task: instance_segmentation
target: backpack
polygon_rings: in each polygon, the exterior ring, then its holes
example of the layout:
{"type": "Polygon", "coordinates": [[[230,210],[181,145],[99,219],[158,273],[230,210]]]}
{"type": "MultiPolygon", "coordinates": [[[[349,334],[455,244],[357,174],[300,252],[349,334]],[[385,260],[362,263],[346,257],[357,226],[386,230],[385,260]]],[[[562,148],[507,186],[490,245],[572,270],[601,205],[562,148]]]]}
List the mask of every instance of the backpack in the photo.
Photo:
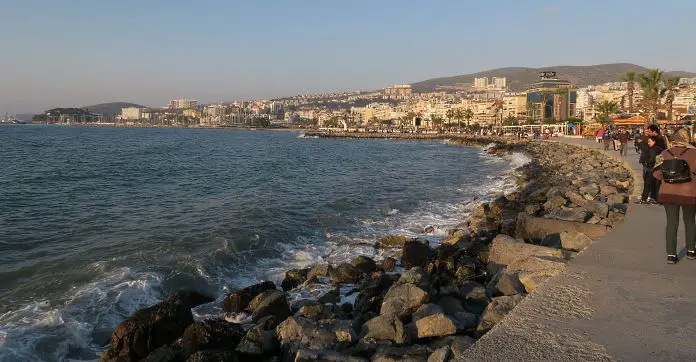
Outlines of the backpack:
{"type": "Polygon", "coordinates": [[[668,184],[685,183],[692,181],[690,166],[686,160],[680,159],[689,149],[688,148],[676,157],[670,150],[665,150],[674,158],[662,160],[663,161],[660,167],[663,175],[663,181],[668,184]]]}

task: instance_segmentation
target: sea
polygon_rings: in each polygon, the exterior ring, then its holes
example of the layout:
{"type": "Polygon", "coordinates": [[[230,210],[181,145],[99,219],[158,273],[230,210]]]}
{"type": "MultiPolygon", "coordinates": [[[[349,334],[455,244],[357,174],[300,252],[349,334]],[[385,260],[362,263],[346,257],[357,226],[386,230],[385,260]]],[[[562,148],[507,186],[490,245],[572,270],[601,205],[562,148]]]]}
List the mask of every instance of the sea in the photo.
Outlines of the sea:
{"type": "Polygon", "coordinates": [[[95,360],[105,348],[116,325],[139,308],[149,306],[180,290],[196,290],[218,298],[216,302],[193,309],[196,319],[224,316],[219,303],[229,292],[261,280],[281,281],[286,270],[324,262],[339,263],[363,254],[380,260],[385,253],[373,247],[378,238],[392,234],[420,237],[436,243],[453,226],[465,220],[469,212],[481,202],[514,189],[514,169],[527,161],[522,154],[503,159],[489,155],[480,149],[458,146],[443,141],[371,140],[308,138],[302,132],[213,129],[138,129],[37,125],[0,126],[0,361],[72,361],[95,360]]]}

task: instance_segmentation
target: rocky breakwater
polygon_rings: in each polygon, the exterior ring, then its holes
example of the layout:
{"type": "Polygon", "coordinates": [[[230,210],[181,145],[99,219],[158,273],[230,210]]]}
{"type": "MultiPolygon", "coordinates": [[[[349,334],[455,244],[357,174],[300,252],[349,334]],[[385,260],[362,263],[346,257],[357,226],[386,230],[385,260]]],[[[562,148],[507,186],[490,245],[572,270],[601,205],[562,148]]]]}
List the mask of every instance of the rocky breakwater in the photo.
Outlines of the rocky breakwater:
{"type": "MultiPolygon", "coordinates": [[[[233,292],[221,302],[227,318],[193,321],[190,308],[212,299],[193,293],[179,293],[156,305],[139,311],[118,326],[101,361],[425,361],[447,361],[460,354],[505,317],[527,295],[553,276],[565,270],[568,261],[623,218],[632,181],[630,172],[618,162],[598,152],[558,143],[497,143],[487,148],[489,152],[503,156],[511,152],[525,151],[534,160],[519,170],[519,191],[497,197],[472,211],[468,220],[449,231],[448,236],[435,245],[426,241],[397,235],[384,236],[374,247],[393,251],[393,256],[377,261],[363,255],[338,265],[320,264],[307,268],[288,271],[279,287],[268,280],[233,292]]],[[[474,141],[487,145],[491,139],[474,141]]],[[[454,139],[455,143],[471,142],[454,139]]]]}

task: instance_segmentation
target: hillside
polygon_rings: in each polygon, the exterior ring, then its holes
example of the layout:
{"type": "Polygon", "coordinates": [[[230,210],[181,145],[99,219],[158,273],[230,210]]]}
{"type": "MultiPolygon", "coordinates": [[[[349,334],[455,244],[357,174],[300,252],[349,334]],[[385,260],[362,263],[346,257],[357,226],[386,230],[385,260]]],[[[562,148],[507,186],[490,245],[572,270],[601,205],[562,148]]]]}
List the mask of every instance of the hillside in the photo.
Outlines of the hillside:
{"type": "Polygon", "coordinates": [[[122,108],[134,107],[139,108],[146,108],[146,106],[125,102],[113,102],[109,103],[106,103],[82,107],[93,113],[109,115],[116,114],[120,114],[122,108]]]}
{"type": "MultiPolygon", "coordinates": [[[[538,80],[538,73],[542,71],[556,71],[559,78],[567,80],[579,87],[607,82],[618,81],[626,72],[633,71],[639,73],[646,73],[649,69],[638,65],[625,63],[616,63],[614,64],[606,64],[586,66],[558,66],[538,68],[515,67],[494,69],[471,74],[431,79],[411,84],[415,92],[427,92],[436,90],[440,86],[450,86],[458,84],[473,84],[475,77],[506,77],[508,86],[511,91],[522,91],[530,84],[538,80]]],[[[668,77],[696,77],[696,73],[680,71],[665,72],[668,77]]]]}

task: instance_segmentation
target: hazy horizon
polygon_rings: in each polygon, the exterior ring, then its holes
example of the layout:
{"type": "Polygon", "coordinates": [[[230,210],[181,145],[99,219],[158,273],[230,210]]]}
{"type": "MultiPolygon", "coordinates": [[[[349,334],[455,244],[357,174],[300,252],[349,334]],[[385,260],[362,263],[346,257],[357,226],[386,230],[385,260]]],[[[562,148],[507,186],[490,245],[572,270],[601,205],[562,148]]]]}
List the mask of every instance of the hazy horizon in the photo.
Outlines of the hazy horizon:
{"type": "Polygon", "coordinates": [[[298,4],[272,0],[256,3],[213,1],[197,4],[164,1],[103,3],[80,0],[65,3],[35,0],[12,4],[1,2],[0,45],[4,51],[0,61],[0,112],[37,113],[56,106],[81,106],[118,101],[165,107],[168,98],[193,98],[205,103],[258,98],[272,98],[299,94],[377,89],[393,84],[407,83],[504,67],[533,67],[627,63],[670,70],[696,71],[691,60],[696,54],[689,46],[696,24],[678,20],[678,15],[695,13],[696,3],[685,1],[662,2],[660,16],[643,2],[622,0],[609,3],[598,1],[570,3],[555,1],[500,1],[493,3],[448,2],[431,4],[414,1],[384,1],[377,3],[362,0],[340,3],[311,0],[298,4]]]}

